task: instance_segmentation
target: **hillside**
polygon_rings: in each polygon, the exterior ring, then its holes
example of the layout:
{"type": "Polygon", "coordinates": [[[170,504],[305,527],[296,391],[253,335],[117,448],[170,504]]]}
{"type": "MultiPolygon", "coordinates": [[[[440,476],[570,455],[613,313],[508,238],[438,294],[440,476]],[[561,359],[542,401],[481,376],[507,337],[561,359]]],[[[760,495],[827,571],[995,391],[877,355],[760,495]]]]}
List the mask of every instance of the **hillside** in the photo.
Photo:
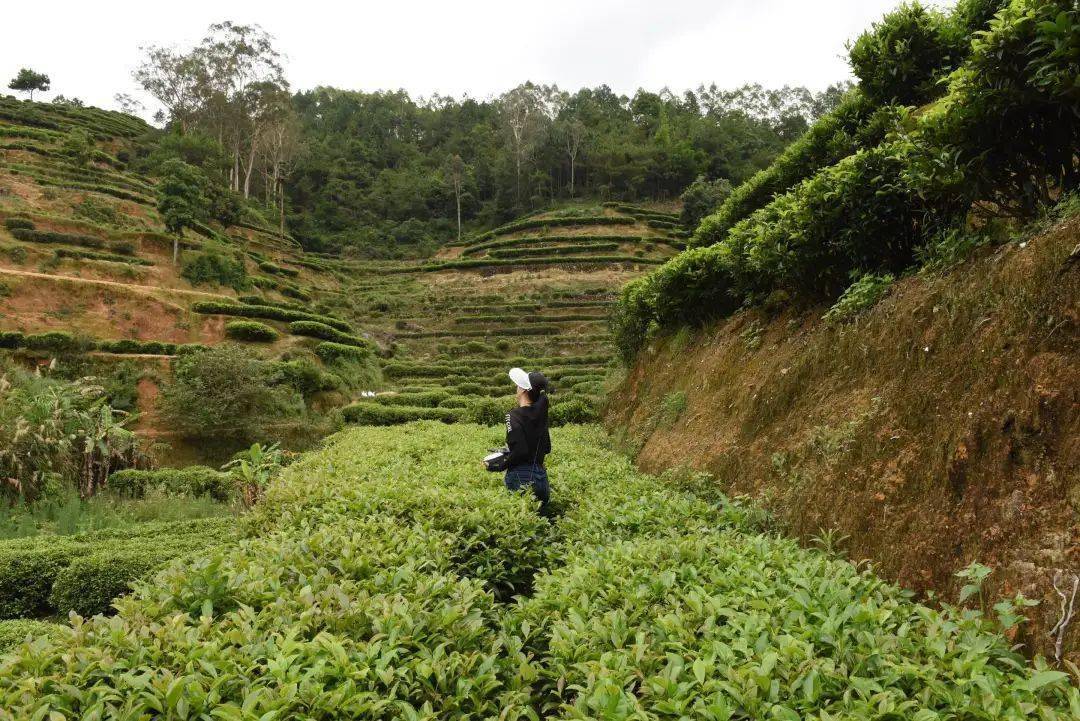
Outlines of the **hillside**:
{"type": "MultiPolygon", "coordinates": [[[[1043,603],[1027,612],[1036,621],[1021,639],[1029,650],[1053,655],[1053,640],[1045,634],[1062,617],[1053,577],[1080,564],[1080,292],[1080,272],[1068,256],[1080,242],[1080,215],[1072,215],[1031,237],[1025,236],[943,274],[929,273],[901,280],[873,308],[843,323],[821,320],[828,307],[780,311],[748,310],[697,331],[684,331],[653,343],[613,393],[606,421],[643,468],[710,471],[720,492],[750,495],[775,513],[788,531],[808,541],[829,533],[852,559],[869,558],[880,572],[906,587],[955,598],[966,581],[954,575],[974,561],[993,568],[986,598],[1010,597],[1018,592],[1043,603]]],[[[1071,627],[1063,646],[1075,655],[1080,633],[1071,627]]]]}
{"type": "Polygon", "coordinates": [[[369,263],[355,266],[355,282],[350,286],[359,323],[392,348],[392,358],[383,363],[384,386],[393,392],[355,404],[345,412],[348,419],[379,424],[426,418],[498,421],[512,402],[505,370],[513,363],[544,370],[554,382],[556,422],[591,419],[612,354],[606,316],[617,288],[683,247],[671,215],[632,206],[610,204],[603,206],[581,206],[533,215],[480,235],[464,245],[444,248],[434,260],[403,263],[369,263]]]}
{"type": "Polygon", "coordinates": [[[1080,363],[1077,263],[1080,125],[1076,124],[1080,20],[1075,4],[1053,0],[968,1],[945,13],[915,4],[899,6],[849,45],[849,61],[860,83],[769,167],[735,189],[693,232],[688,250],[624,288],[614,311],[613,337],[631,372],[612,396],[607,420],[645,468],[711,470],[718,491],[750,494],[775,511],[793,533],[867,560],[899,582],[953,601],[984,604],[1019,593],[1040,600],[1031,629],[1017,637],[1028,653],[1076,659],[1075,607],[1079,527],[1077,394],[1080,363]],[[990,593],[973,598],[972,578],[986,579],[990,593]]]}
{"type": "Polygon", "coordinates": [[[135,118],[114,112],[5,100],[0,103],[0,312],[0,345],[26,366],[60,360],[59,374],[72,379],[92,373],[106,381],[114,408],[141,412],[136,428],[173,449],[158,448],[160,460],[215,458],[254,435],[304,444],[334,425],[332,409],[343,407],[348,422],[384,424],[419,418],[492,420],[508,407],[505,367],[514,362],[547,370],[559,389],[561,419],[590,419],[611,354],[606,320],[608,307],[620,285],[682,249],[685,236],[672,213],[627,205],[578,203],[525,217],[440,251],[435,258],[410,261],[359,261],[305,252],[267,219],[257,204],[243,203],[236,220],[199,222],[184,232],[178,264],[172,262],[174,236],[166,234],[157,208],[158,178],[143,171],[162,150],[162,135],[135,118]],[[255,429],[213,447],[232,422],[186,432],[159,414],[158,396],[170,385],[177,359],[227,341],[243,344],[269,363],[270,382],[302,398],[302,407],[273,419],[272,432],[255,429]]]}

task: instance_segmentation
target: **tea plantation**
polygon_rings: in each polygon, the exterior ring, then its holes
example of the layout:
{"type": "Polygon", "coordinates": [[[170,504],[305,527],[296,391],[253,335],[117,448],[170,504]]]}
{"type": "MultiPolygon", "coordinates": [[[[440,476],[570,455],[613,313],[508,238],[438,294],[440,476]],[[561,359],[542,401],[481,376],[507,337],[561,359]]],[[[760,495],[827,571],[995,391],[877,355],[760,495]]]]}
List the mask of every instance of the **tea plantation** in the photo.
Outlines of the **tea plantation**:
{"type": "Polygon", "coordinates": [[[0,718],[331,718],[878,719],[1067,719],[1080,714],[1080,695],[1062,672],[1027,665],[979,612],[924,607],[865,569],[772,535],[761,513],[724,499],[707,500],[634,471],[627,460],[603,448],[597,431],[585,426],[555,430],[551,474],[561,513],[552,524],[538,516],[526,498],[507,494],[498,478],[479,470],[476,453],[499,439],[497,429],[427,422],[396,429],[349,429],[287,469],[254,513],[241,540],[175,563],[116,603],[117,616],[81,619],[13,648],[0,658],[0,718]]]}
{"type": "MultiPolygon", "coordinates": [[[[672,211],[617,203],[582,202],[558,205],[443,247],[431,259],[366,261],[304,251],[257,202],[244,202],[169,234],[158,202],[162,189],[161,142],[173,142],[137,118],[100,109],[0,99],[0,349],[25,368],[58,360],[58,373],[75,378],[90,372],[136,398],[142,429],[181,447],[230,435],[265,438],[266,425],[316,437],[339,421],[380,426],[418,419],[495,422],[509,407],[505,369],[514,363],[545,370],[556,384],[555,422],[593,420],[610,357],[607,311],[621,285],[679,252],[688,235],[672,211]],[[168,392],[180,359],[226,343],[242,346],[264,362],[265,383],[276,389],[273,416],[247,419],[232,413],[188,419],[177,404],[159,409],[153,399],[168,392]]],[[[216,382],[200,374],[203,388],[216,382]]],[[[213,407],[204,399],[190,407],[213,407]]]]}

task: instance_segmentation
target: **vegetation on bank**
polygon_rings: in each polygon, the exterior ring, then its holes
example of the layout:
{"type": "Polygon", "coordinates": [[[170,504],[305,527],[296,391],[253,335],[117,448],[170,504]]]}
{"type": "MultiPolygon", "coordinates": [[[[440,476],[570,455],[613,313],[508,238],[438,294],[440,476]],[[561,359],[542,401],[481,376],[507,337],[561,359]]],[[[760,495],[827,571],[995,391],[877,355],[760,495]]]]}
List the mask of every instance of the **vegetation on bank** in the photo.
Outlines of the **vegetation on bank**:
{"type": "Polygon", "coordinates": [[[956,609],[932,610],[863,569],[774,536],[760,512],[722,500],[709,502],[634,471],[627,460],[601,448],[588,428],[556,429],[551,473],[560,490],[560,513],[552,524],[537,515],[528,496],[511,494],[476,466],[475,453],[498,439],[495,429],[427,423],[405,428],[348,430],[285,471],[247,524],[250,536],[173,563],[116,604],[116,617],[79,618],[30,643],[18,643],[0,658],[0,719],[70,714],[163,713],[335,718],[344,714],[523,719],[592,717],[676,719],[695,714],[713,718],[875,718],[884,713],[924,718],[964,714],[999,719],[1067,719],[1080,710],[1080,694],[1062,672],[1024,664],[999,630],[1019,623],[1019,601],[1000,604],[995,618],[956,609]],[[258,672],[284,639],[295,676],[258,672]],[[127,673],[99,673],[100,664],[116,658],[132,659],[127,673]]]}
{"type": "MultiPolygon", "coordinates": [[[[893,47],[880,38],[939,27],[932,36],[952,36],[944,28],[958,16],[982,18],[990,11],[970,12],[978,3],[965,3],[950,18],[905,7],[878,25],[851,52],[871,46],[884,53],[880,62],[894,62],[892,96],[906,98],[930,78],[947,75],[946,94],[923,112],[911,115],[881,142],[849,147],[842,158],[811,159],[796,146],[773,167],[787,178],[796,185],[752,212],[734,211],[738,188],[718,214],[704,219],[695,237],[700,246],[684,252],[654,272],[624,287],[614,320],[616,340],[622,357],[631,358],[652,331],[727,315],[745,304],[836,297],[853,281],[868,273],[900,273],[911,267],[927,248],[940,246],[945,238],[962,238],[970,212],[1030,220],[1062,193],[1076,188],[1079,175],[1073,150],[1079,144],[1076,99],[1067,79],[1077,76],[1076,57],[1060,50],[1080,25],[1077,10],[1061,0],[1012,0],[990,21],[986,32],[975,33],[963,62],[926,71],[899,72],[908,66],[880,48],[893,47]]],[[[800,142],[812,146],[834,121],[827,117],[800,142]]],[[[852,56],[857,72],[877,66],[859,62],[852,56]]]]}

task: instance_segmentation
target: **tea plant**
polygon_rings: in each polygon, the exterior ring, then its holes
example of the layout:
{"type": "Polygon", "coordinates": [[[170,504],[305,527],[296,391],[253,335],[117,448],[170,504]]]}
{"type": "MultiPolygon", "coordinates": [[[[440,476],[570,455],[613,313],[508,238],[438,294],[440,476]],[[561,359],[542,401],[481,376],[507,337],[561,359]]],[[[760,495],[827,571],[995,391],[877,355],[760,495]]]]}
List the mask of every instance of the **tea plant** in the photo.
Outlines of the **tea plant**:
{"type": "Polygon", "coordinates": [[[481,470],[476,455],[500,439],[499,429],[425,422],[402,427],[345,430],[283,471],[244,524],[246,538],[174,563],[116,602],[117,616],[85,619],[15,646],[0,660],[0,720],[64,717],[295,718],[706,719],[969,718],[1065,720],[1080,711],[1080,695],[1060,671],[1025,664],[977,611],[930,610],[866,570],[763,532],[760,514],[723,499],[707,500],[635,471],[629,460],[605,449],[591,427],[555,428],[549,468],[560,513],[552,523],[537,514],[531,496],[507,493],[500,479],[481,470]]]}

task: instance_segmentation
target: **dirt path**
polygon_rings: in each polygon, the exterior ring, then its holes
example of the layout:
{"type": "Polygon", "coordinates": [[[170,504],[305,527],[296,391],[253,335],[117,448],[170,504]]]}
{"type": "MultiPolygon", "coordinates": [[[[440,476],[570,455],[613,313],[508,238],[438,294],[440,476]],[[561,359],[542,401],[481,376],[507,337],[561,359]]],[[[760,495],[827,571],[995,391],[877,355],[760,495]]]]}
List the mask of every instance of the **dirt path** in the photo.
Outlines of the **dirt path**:
{"type": "Polygon", "coordinates": [[[96,279],[88,279],[72,276],[25,271],[7,268],[0,268],[0,274],[51,280],[59,280],[106,287],[115,287],[151,295],[162,292],[176,293],[210,299],[221,300],[234,300],[231,296],[192,290],[143,285],[96,279]]]}

